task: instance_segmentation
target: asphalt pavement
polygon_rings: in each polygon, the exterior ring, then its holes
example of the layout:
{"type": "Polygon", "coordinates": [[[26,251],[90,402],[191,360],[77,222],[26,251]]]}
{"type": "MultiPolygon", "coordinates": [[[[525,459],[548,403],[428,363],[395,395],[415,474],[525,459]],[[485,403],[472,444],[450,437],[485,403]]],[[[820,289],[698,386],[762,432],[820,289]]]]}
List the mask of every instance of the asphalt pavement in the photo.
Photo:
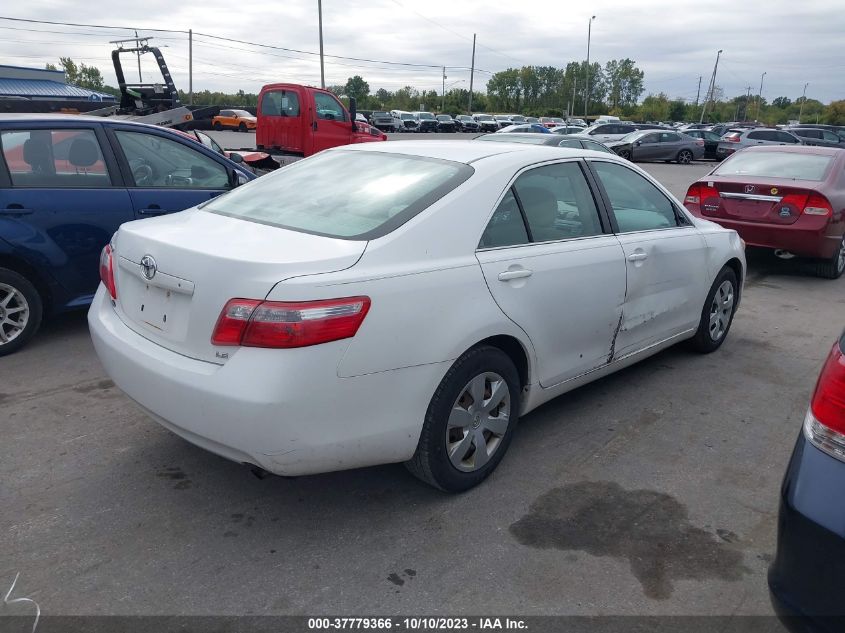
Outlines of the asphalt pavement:
{"type": "MultiPolygon", "coordinates": [[[[15,595],[32,597],[46,614],[297,615],[379,613],[383,614],[770,615],[765,575],[774,550],[779,485],[821,363],[843,325],[845,278],[833,282],[808,276],[801,264],[753,254],[743,301],[727,341],[717,353],[701,357],[679,346],[553,401],[525,417],[505,459],[486,483],[462,495],[446,495],[422,485],[399,464],[296,479],[256,478],[246,468],[203,451],[163,429],[134,406],[104,374],[91,346],[83,312],[49,321],[31,345],[0,362],[0,594],[20,572],[15,595]]],[[[657,165],[644,166],[677,194],[710,165],[657,165]]],[[[6,612],[29,613],[25,605],[6,605],[6,612]]]]}

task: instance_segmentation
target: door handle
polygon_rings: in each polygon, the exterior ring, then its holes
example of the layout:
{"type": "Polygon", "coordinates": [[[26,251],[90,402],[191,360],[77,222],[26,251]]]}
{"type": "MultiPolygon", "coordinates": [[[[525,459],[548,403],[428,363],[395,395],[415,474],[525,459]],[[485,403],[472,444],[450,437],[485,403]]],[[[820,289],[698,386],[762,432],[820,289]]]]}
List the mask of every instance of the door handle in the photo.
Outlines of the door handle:
{"type": "Polygon", "coordinates": [[[0,209],[0,214],[5,215],[24,215],[31,214],[35,211],[29,208],[25,208],[19,205],[12,204],[3,209],[0,209]]]}
{"type": "Polygon", "coordinates": [[[524,278],[530,277],[532,275],[533,271],[526,269],[521,269],[517,270],[512,270],[504,271],[498,274],[498,279],[501,281],[507,281],[524,278]]]}
{"type": "Polygon", "coordinates": [[[141,215],[160,215],[168,212],[162,209],[159,205],[155,204],[151,204],[149,207],[140,209],[136,212],[141,215]]]}
{"type": "Polygon", "coordinates": [[[644,252],[636,252],[627,256],[627,260],[632,262],[636,262],[645,260],[648,258],[648,254],[644,252]]]}

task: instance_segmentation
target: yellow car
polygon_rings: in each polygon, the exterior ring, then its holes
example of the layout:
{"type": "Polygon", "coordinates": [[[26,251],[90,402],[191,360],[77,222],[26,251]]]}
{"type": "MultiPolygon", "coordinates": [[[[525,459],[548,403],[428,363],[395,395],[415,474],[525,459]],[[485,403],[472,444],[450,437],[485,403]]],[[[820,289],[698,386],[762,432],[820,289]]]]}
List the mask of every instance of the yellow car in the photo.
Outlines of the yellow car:
{"type": "Polygon", "coordinates": [[[219,114],[212,119],[212,126],[214,130],[233,129],[243,132],[256,130],[256,117],[245,110],[221,110],[219,114]]]}

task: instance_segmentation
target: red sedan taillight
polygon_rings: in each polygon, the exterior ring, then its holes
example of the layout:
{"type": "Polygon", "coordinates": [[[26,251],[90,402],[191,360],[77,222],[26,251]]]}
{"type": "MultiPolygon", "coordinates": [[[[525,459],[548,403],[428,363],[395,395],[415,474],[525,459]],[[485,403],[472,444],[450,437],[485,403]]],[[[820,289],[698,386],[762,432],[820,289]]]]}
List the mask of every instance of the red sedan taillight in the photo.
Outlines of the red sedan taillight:
{"type": "Polygon", "coordinates": [[[814,193],[809,196],[803,209],[803,213],[810,215],[829,216],[833,214],[833,208],[831,204],[824,196],[814,193]]]}
{"type": "Polygon", "coordinates": [[[806,436],[816,447],[837,458],[845,460],[845,356],[842,352],[841,346],[838,341],[828,356],[819,378],[806,419],[804,428],[806,436]]]}
{"type": "Polygon", "coordinates": [[[276,348],[292,348],[309,346],[352,337],[356,334],[370,307],[370,299],[366,297],[352,297],[339,299],[298,302],[279,302],[244,299],[231,299],[224,307],[219,317],[212,336],[213,345],[276,348]]]}
{"type": "MultiPolygon", "coordinates": [[[[696,210],[701,210],[701,204],[706,200],[713,198],[719,198],[719,193],[717,189],[700,183],[693,183],[689,188],[684,200],[685,205],[690,205],[696,208],[696,210]]],[[[711,209],[710,207],[714,205],[708,205],[708,210],[713,210],[718,209],[718,203],[711,209]]]]}
{"type": "Polygon", "coordinates": [[[117,294],[114,276],[114,268],[113,251],[110,245],[106,245],[101,252],[99,267],[99,272],[101,281],[107,289],[112,299],[116,300],[117,294]]]}

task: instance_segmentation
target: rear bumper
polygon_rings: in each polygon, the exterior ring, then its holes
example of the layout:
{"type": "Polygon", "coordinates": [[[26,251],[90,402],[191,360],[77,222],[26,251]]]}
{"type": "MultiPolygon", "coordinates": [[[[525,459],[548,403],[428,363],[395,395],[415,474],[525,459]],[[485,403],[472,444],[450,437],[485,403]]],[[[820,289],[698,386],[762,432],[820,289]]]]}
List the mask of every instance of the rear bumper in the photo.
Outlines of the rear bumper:
{"type": "Polygon", "coordinates": [[[687,208],[697,216],[736,231],[749,246],[773,249],[781,249],[802,257],[821,258],[830,258],[836,253],[843,236],[831,234],[827,218],[802,216],[792,224],[777,225],[760,222],[749,222],[706,215],[688,206],[687,208]]]}
{"type": "Polygon", "coordinates": [[[768,580],[773,605],[778,613],[785,618],[784,624],[792,631],[807,631],[840,632],[845,630],[845,601],[841,599],[842,586],[845,581],[845,504],[841,503],[845,495],[845,463],[827,455],[808,442],[802,431],[798,439],[782,487],[778,524],[777,553],[769,571],[768,580]]]}
{"type": "Polygon", "coordinates": [[[153,343],[127,327],[116,314],[101,285],[89,311],[88,320],[94,347],[107,373],[124,392],[160,424],[198,446],[232,460],[256,465],[279,475],[303,475],[408,460],[414,453],[430,398],[450,363],[432,364],[341,379],[336,370],[350,343],[341,341],[306,348],[283,350],[234,348],[224,366],[188,358],[153,343]]]}

